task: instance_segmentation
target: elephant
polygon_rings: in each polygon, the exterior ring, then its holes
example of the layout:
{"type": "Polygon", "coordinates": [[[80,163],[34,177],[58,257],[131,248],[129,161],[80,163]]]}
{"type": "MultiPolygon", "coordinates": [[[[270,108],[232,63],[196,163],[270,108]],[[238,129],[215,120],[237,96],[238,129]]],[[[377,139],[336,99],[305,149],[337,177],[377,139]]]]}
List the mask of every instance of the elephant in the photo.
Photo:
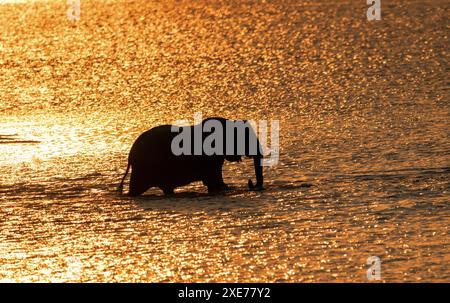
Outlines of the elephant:
{"type": "Polygon", "coordinates": [[[125,179],[131,166],[131,172],[128,196],[139,196],[152,187],[159,187],[165,195],[173,194],[175,188],[187,185],[196,181],[201,181],[207,188],[209,193],[227,189],[229,187],[223,182],[222,169],[225,160],[232,162],[241,162],[241,156],[253,158],[256,181],[256,186],[249,178],[248,183],[249,188],[256,190],[263,189],[263,171],[262,164],[263,154],[261,145],[253,129],[246,120],[230,120],[220,117],[206,118],[198,125],[183,126],[165,125],[157,126],[141,134],[132,145],[128,158],[128,165],[118,189],[122,193],[125,179]],[[179,139],[180,134],[191,134],[185,137],[185,141],[179,139]],[[239,131],[243,129],[236,126],[244,126],[244,131],[239,138],[239,131]],[[215,140],[210,139],[214,135],[215,140]],[[180,147],[184,152],[180,153],[180,147]]]}

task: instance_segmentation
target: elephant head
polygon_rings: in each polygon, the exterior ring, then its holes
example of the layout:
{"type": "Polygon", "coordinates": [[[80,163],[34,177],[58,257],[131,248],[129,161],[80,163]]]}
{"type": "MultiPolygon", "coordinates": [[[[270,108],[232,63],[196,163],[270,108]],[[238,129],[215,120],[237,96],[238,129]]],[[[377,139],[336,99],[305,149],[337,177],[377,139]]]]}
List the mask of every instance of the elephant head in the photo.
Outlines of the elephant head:
{"type": "Polygon", "coordinates": [[[240,162],[243,155],[253,159],[256,179],[256,183],[255,185],[250,178],[248,181],[248,185],[250,189],[263,189],[263,177],[262,160],[263,158],[262,147],[252,126],[247,120],[229,120],[222,118],[209,118],[202,121],[205,123],[212,120],[220,121],[223,128],[223,152],[225,160],[233,162],[240,162]]]}

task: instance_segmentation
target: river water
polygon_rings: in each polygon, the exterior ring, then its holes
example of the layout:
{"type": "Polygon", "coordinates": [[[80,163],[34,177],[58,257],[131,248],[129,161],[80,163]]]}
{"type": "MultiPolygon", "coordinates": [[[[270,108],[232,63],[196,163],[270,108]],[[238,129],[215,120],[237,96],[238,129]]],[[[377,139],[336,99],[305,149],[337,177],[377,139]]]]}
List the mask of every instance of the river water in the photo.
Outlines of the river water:
{"type": "Polygon", "coordinates": [[[366,1],[265,1],[247,0],[81,1],[80,20],[68,20],[66,1],[44,1],[0,1],[0,95],[0,281],[165,281],[302,282],[367,281],[368,257],[381,258],[381,281],[450,281],[449,227],[450,223],[450,124],[448,45],[448,1],[382,1],[382,20],[368,22],[366,1]],[[255,180],[251,160],[225,164],[224,179],[234,189],[210,196],[200,182],[178,189],[173,197],[164,197],[158,189],[151,189],[142,197],[130,198],[114,192],[126,167],[129,148],[139,134],[151,127],[181,119],[192,120],[194,112],[233,119],[280,120],[280,159],[278,165],[264,169],[266,191],[248,191],[246,184],[249,177],[255,180]]]}

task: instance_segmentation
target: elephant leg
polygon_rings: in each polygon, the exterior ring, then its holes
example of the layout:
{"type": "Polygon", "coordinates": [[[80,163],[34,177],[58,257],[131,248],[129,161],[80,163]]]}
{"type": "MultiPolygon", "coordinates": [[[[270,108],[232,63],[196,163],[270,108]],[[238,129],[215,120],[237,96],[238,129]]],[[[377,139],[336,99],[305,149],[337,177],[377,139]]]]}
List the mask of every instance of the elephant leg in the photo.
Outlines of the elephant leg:
{"type": "Polygon", "coordinates": [[[162,188],[160,189],[162,189],[164,194],[166,195],[170,195],[174,194],[174,188],[166,187],[162,188]]]}
{"type": "Polygon", "coordinates": [[[142,168],[140,168],[132,167],[132,170],[130,178],[130,182],[129,195],[132,196],[137,196],[142,194],[150,188],[150,179],[148,173],[142,168]]]}
{"type": "Polygon", "coordinates": [[[224,189],[223,188],[223,187],[215,185],[209,185],[211,186],[207,186],[209,194],[210,193],[218,192],[224,189]]]}
{"type": "Polygon", "coordinates": [[[220,186],[220,190],[228,190],[230,187],[224,182],[222,172],[223,165],[224,161],[223,161],[219,163],[219,167],[217,171],[216,172],[218,180],[219,186],[220,186]]]}
{"type": "Polygon", "coordinates": [[[223,161],[222,161],[218,163],[215,163],[215,165],[211,165],[210,169],[206,172],[205,178],[202,180],[204,185],[208,187],[208,192],[215,192],[228,188],[228,186],[224,183],[222,175],[222,169],[223,161]]]}

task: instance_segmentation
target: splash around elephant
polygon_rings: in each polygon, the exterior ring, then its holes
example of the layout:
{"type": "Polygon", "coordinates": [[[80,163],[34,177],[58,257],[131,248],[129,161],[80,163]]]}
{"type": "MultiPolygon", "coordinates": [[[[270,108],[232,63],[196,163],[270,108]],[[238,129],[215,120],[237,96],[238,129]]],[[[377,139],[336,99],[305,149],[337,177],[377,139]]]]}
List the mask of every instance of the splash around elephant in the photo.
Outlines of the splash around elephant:
{"type": "Polygon", "coordinates": [[[196,125],[188,126],[160,125],[141,134],[133,144],[128,157],[128,165],[118,189],[122,193],[125,179],[131,166],[131,174],[129,188],[129,196],[139,196],[152,187],[158,187],[166,194],[172,194],[175,188],[197,181],[202,181],[210,193],[228,188],[222,177],[222,167],[225,160],[233,162],[240,162],[242,156],[253,158],[256,178],[256,185],[249,179],[248,186],[252,189],[263,189],[262,152],[262,147],[250,123],[244,120],[229,120],[222,118],[209,118],[196,125]]]}

